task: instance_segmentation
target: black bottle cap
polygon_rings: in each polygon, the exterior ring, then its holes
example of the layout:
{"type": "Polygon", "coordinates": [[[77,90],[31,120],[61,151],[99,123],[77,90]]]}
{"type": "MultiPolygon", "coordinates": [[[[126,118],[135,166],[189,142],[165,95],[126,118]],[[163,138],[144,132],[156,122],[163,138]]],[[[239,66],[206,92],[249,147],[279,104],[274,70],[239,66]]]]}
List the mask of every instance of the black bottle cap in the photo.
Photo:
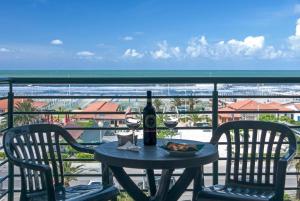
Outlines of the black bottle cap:
{"type": "Polygon", "coordinates": [[[152,92],[151,91],[147,91],[147,97],[151,97],[152,96],[152,92]]]}

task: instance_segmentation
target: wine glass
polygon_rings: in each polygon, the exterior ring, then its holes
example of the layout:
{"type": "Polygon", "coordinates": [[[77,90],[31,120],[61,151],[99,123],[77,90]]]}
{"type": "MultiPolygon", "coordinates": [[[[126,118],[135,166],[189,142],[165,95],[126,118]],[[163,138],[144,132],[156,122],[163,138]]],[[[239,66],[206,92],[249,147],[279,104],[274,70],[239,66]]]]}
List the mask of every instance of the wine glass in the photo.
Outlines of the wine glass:
{"type": "Polygon", "coordinates": [[[170,129],[171,133],[169,136],[172,141],[173,132],[174,134],[174,129],[177,125],[179,120],[179,113],[177,108],[174,104],[170,103],[165,105],[163,112],[163,121],[165,126],[170,129]]]}
{"type": "Polygon", "coordinates": [[[132,143],[135,144],[136,144],[135,137],[135,130],[138,129],[141,124],[141,121],[142,117],[140,109],[137,107],[130,107],[126,110],[125,117],[125,121],[128,128],[132,130],[132,137],[133,135],[132,143]]]}

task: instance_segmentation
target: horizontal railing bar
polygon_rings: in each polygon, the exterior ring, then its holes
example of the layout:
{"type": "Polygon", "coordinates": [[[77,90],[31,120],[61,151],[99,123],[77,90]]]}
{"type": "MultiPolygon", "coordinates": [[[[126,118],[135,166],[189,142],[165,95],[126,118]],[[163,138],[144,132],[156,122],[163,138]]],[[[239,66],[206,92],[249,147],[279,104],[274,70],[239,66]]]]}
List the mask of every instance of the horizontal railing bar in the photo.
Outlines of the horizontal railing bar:
{"type": "MultiPolygon", "coordinates": [[[[15,99],[26,99],[24,98],[33,99],[95,99],[100,98],[107,99],[111,98],[114,99],[145,99],[148,97],[144,96],[134,96],[136,95],[128,96],[122,95],[118,96],[96,95],[86,96],[68,95],[48,96],[50,95],[38,96],[39,95],[33,96],[28,96],[22,95],[24,96],[14,96],[15,99]]],[[[300,95],[220,95],[217,97],[222,98],[253,98],[257,99],[262,98],[300,98],[300,95]]],[[[212,98],[212,95],[192,95],[188,96],[184,95],[165,96],[161,95],[162,96],[156,95],[158,96],[152,96],[152,98],[168,99],[173,98],[180,98],[184,99],[191,98],[212,98]]],[[[5,100],[8,97],[4,97],[5,100]]]]}
{"type": "MultiPolygon", "coordinates": [[[[262,114],[269,113],[299,113],[299,111],[278,111],[272,110],[268,111],[264,110],[252,110],[242,111],[236,110],[234,111],[218,111],[218,113],[223,114],[233,114],[238,113],[243,114],[247,113],[245,114],[250,113],[264,113],[262,114]]],[[[221,107],[220,109],[222,109],[221,107]]]]}
{"type": "Polygon", "coordinates": [[[3,116],[8,115],[8,112],[3,112],[5,113],[0,113],[0,116],[3,116]]]}
{"type": "MultiPolygon", "coordinates": [[[[65,127],[65,129],[70,130],[130,130],[130,128],[124,127],[65,127]]],[[[177,127],[174,129],[179,130],[192,130],[203,129],[207,130],[208,129],[212,129],[212,127],[177,127]]],[[[170,128],[164,127],[157,127],[158,130],[167,130],[170,128]]],[[[141,127],[136,129],[134,130],[143,130],[143,128],[141,127]]]]}
{"type": "MultiPolygon", "coordinates": [[[[133,95],[127,96],[123,95],[117,96],[108,96],[104,95],[90,96],[85,96],[67,95],[52,96],[48,96],[44,95],[46,96],[14,96],[15,99],[26,99],[24,98],[33,99],[95,99],[99,98],[106,99],[145,99],[148,97],[144,96],[137,96],[133,95]]],[[[175,96],[153,96],[151,97],[155,99],[157,98],[161,99],[180,98],[184,99],[191,98],[212,98],[212,96],[210,95],[192,95],[188,96],[184,95],[177,95],[175,96]]]]}
{"type": "MultiPolygon", "coordinates": [[[[36,111],[34,112],[28,111],[24,112],[13,112],[14,115],[18,115],[33,114],[56,114],[54,115],[61,114],[110,114],[114,115],[121,114],[125,114],[125,111],[120,111],[112,112],[106,111],[108,112],[103,111],[105,112],[90,111],[88,112],[80,111],[76,112],[72,111],[36,111]]],[[[183,112],[179,112],[179,114],[210,114],[213,112],[211,111],[181,111],[183,112]]],[[[163,112],[157,112],[157,114],[163,114],[163,112]]]]}
{"type": "Polygon", "coordinates": [[[216,77],[200,76],[190,77],[192,76],[184,77],[144,77],[90,77],[86,78],[82,77],[75,77],[71,78],[61,77],[24,77],[10,78],[11,82],[15,84],[77,84],[137,84],[141,83],[146,84],[186,84],[190,83],[201,84],[201,83],[210,84],[218,83],[223,84],[225,83],[230,84],[241,83],[239,84],[248,83],[262,83],[266,84],[271,83],[300,83],[300,77],[291,77],[287,76],[275,77],[259,77],[261,76],[253,77],[216,77]]]}
{"type": "MultiPolygon", "coordinates": [[[[257,99],[262,98],[300,98],[300,95],[278,95],[274,94],[276,95],[218,95],[218,98],[253,98],[257,99]]],[[[223,93],[221,91],[223,90],[220,90],[219,93],[219,94],[223,93]]]]}
{"type": "MultiPolygon", "coordinates": [[[[125,114],[125,111],[113,112],[108,112],[110,111],[104,112],[99,112],[95,111],[91,112],[77,111],[79,112],[69,111],[36,111],[34,112],[28,111],[24,112],[13,112],[14,115],[36,114],[51,114],[55,115],[62,114],[116,114],[114,115],[121,114],[125,114]]],[[[299,113],[299,111],[277,111],[271,110],[273,111],[255,110],[251,110],[253,111],[218,111],[219,114],[246,114],[250,113],[263,114],[282,113],[299,113]]],[[[181,114],[212,114],[212,111],[182,111],[178,113],[181,114]]],[[[157,114],[164,114],[161,112],[157,112],[157,114]]]]}
{"type": "Polygon", "coordinates": [[[4,100],[9,98],[8,97],[0,97],[0,100],[4,100]]]}

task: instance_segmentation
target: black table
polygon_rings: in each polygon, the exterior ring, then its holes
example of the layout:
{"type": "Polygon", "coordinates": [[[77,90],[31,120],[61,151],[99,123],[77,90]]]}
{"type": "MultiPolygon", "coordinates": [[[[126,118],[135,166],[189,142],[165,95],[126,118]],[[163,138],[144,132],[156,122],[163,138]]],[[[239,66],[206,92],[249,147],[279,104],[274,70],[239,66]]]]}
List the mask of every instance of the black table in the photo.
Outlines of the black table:
{"type": "MultiPolygon", "coordinates": [[[[104,143],[95,149],[95,159],[107,164],[110,168],[118,181],[134,200],[139,201],[150,201],[178,200],[179,198],[184,192],[193,179],[200,175],[203,165],[214,162],[218,159],[218,151],[216,147],[210,144],[206,143],[202,150],[198,152],[193,156],[185,157],[175,157],[171,156],[164,150],[158,147],[163,143],[159,139],[157,146],[144,146],[142,141],[140,139],[137,144],[143,148],[138,152],[126,151],[117,149],[117,142],[104,143]],[[146,196],[143,191],[139,189],[124,170],[122,167],[142,169],[146,169],[151,196],[146,196]],[[173,187],[169,189],[170,182],[173,171],[178,168],[186,168],[173,187]],[[158,190],[156,188],[154,174],[154,169],[162,169],[162,173],[158,190]]],[[[181,143],[198,144],[201,142],[185,140],[172,140],[181,143]]]]}

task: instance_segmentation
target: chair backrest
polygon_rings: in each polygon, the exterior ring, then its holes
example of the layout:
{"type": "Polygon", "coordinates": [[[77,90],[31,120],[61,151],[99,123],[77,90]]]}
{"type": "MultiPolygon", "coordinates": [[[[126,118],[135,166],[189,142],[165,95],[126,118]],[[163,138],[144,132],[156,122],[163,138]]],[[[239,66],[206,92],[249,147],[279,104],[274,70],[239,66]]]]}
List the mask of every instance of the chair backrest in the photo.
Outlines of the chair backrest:
{"type": "MultiPolygon", "coordinates": [[[[63,173],[62,152],[60,142],[63,139],[68,142],[74,140],[68,132],[64,129],[56,125],[50,124],[37,124],[33,125],[28,125],[17,127],[10,129],[5,133],[4,140],[4,145],[9,158],[14,157],[26,163],[37,164],[42,164],[51,166],[52,172],[54,185],[58,188],[63,186],[64,180],[63,173]]],[[[46,183],[44,175],[37,171],[32,170],[25,168],[20,167],[21,181],[22,188],[23,192],[30,193],[46,190],[46,183]]]]}
{"type": "Polygon", "coordinates": [[[261,186],[267,186],[274,187],[276,183],[276,178],[275,176],[279,159],[287,152],[295,152],[296,148],[296,141],[294,133],[290,128],[283,124],[259,121],[234,121],[223,124],[217,128],[211,140],[211,144],[218,144],[222,136],[225,136],[227,147],[226,176],[225,182],[228,184],[240,184],[261,186]]]}

